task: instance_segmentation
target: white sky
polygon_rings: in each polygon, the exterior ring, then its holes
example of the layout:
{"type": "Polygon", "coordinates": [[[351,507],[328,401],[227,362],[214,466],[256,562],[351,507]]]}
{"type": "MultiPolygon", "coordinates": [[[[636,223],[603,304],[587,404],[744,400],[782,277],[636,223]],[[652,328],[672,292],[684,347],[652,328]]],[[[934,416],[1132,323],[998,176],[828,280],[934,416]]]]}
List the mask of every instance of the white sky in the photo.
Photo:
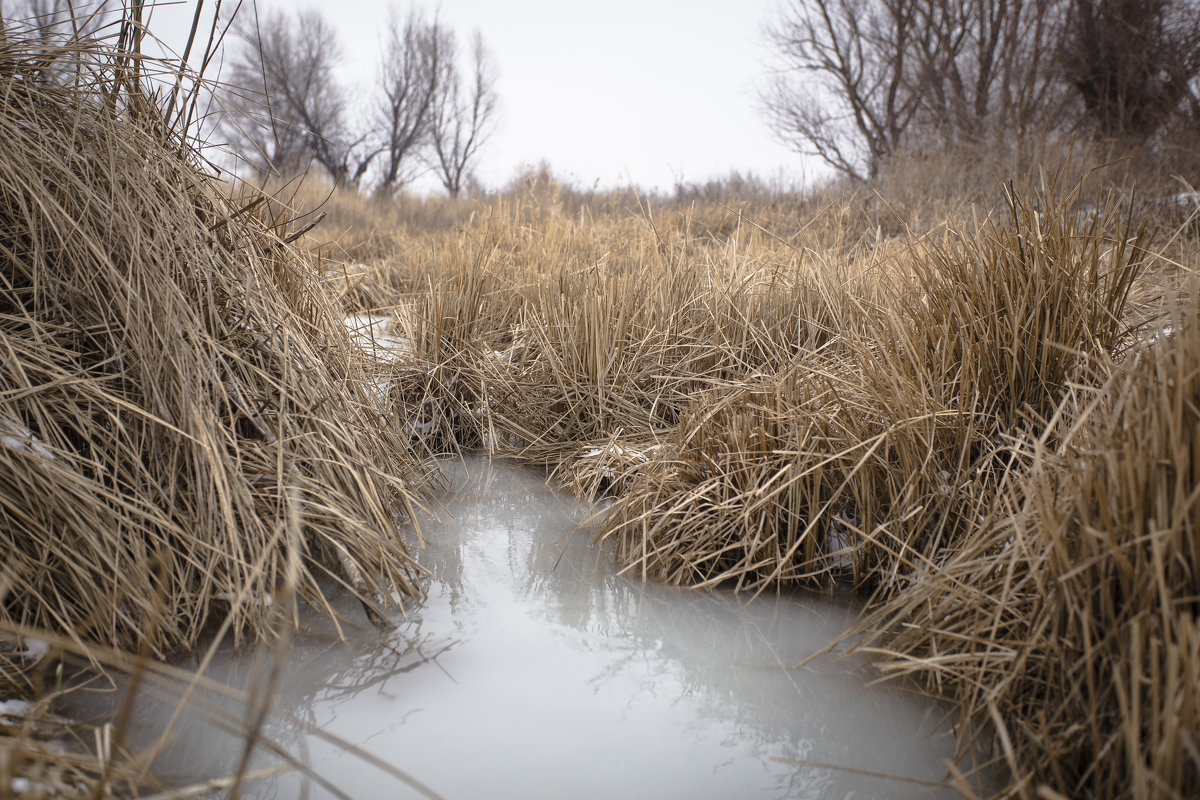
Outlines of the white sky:
{"type": "MultiPolygon", "coordinates": [[[[692,183],[723,176],[735,169],[768,179],[803,180],[806,161],[774,141],[756,108],[755,96],[765,77],[771,53],[761,30],[780,0],[606,0],[598,4],[548,0],[443,0],[421,5],[455,29],[464,45],[474,27],[480,30],[499,67],[500,127],[481,154],[477,170],[486,185],[495,187],[511,180],[520,165],[548,161],[554,174],[583,187],[635,184],[669,190],[679,178],[692,183]]],[[[318,8],[340,31],[346,81],[366,89],[377,69],[380,39],[391,6],[403,16],[411,4],[381,0],[343,0],[292,4],[275,0],[259,0],[261,6],[318,8]]],[[[195,4],[186,2],[155,9],[150,30],[181,50],[195,4]]],[[[245,0],[242,13],[251,13],[251,0],[245,0]]],[[[226,14],[237,2],[226,1],[226,14]]]]}

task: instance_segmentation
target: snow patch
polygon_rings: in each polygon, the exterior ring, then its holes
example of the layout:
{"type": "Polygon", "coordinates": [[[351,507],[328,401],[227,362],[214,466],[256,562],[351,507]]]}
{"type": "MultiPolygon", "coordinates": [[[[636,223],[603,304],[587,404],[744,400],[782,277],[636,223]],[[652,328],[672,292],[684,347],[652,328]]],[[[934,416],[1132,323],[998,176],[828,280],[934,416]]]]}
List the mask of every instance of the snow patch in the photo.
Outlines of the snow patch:
{"type": "MultiPolygon", "coordinates": [[[[649,461],[649,457],[640,452],[613,442],[600,448],[590,448],[578,458],[587,459],[603,456],[628,462],[645,463],[649,461]]],[[[615,472],[609,468],[602,472],[603,477],[610,480],[615,478],[615,472]]]]}
{"type": "Polygon", "coordinates": [[[1144,341],[1146,345],[1154,345],[1173,336],[1175,332],[1173,325],[1165,324],[1146,337],[1144,341]]]}
{"type": "Polygon", "coordinates": [[[853,554],[856,549],[856,539],[854,531],[857,527],[857,520],[852,516],[840,511],[834,514],[827,528],[826,535],[827,539],[826,544],[831,567],[840,570],[848,570],[853,568],[853,554]]]}
{"type": "Polygon", "coordinates": [[[44,447],[30,429],[22,424],[4,415],[0,415],[0,444],[11,449],[33,454],[48,460],[55,460],[54,454],[44,447]]]}
{"type": "Polygon", "coordinates": [[[32,706],[28,702],[17,699],[11,700],[0,700],[0,717],[23,717],[27,716],[32,706]]]}
{"type": "Polygon", "coordinates": [[[395,362],[413,353],[413,347],[410,339],[391,333],[392,317],[370,314],[352,314],[345,318],[344,323],[350,335],[351,341],[366,354],[378,362],[387,363],[395,362]]]}
{"type": "Polygon", "coordinates": [[[405,426],[404,431],[411,435],[426,435],[432,432],[435,428],[435,423],[432,421],[424,420],[420,418],[412,418],[405,426]]]}
{"type": "Polygon", "coordinates": [[[31,637],[25,637],[24,642],[26,649],[18,654],[26,660],[31,661],[36,661],[41,659],[48,651],[50,646],[48,641],[31,637]]]}

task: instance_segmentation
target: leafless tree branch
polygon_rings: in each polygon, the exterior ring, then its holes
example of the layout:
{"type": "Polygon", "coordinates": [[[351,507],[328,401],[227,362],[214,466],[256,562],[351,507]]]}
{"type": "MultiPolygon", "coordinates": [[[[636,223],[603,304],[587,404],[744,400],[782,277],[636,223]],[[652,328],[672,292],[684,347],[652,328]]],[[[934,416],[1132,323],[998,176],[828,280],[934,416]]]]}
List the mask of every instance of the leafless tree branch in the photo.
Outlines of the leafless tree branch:
{"type": "Polygon", "coordinates": [[[472,38],[471,69],[466,86],[458,72],[456,47],[450,37],[451,50],[443,61],[443,75],[430,126],[431,152],[430,161],[443,185],[452,197],[458,197],[479,150],[494,130],[498,105],[496,90],[497,68],[477,30],[472,38]]]}
{"type": "Polygon", "coordinates": [[[348,142],[343,95],[333,75],[341,53],[332,27],[317,10],[308,10],[292,15],[279,10],[248,14],[236,31],[241,45],[232,62],[225,92],[226,105],[231,109],[222,126],[240,152],[260,171],[286,175],[300,173],[313,161],[325,167],[336,182],[345,179],[348,142]]]}
{"type": "Polygon", "coordinates": [[[799,151],[817,155],[840,172],[862,180],[874,179],[881,161],[901,149],[989,141],[1001,134],[1021,133],[1036,124],[1061,124],[1063,103],[1050,114],[1051,96],[1064,97],[1055,58],[1066,0],[793,0],[767,33],[784,61],[784,69],[762,97],[762,106],[779,137],[799,151]]]}
{"type": "Polygon", "coordinates": [[[453,40],[450,32],[442,27],[437,19],[428,21],[414,9],[403,22],[393,17],[388,29],[380,75],[382,95],[376,111],[376,125],[381,137],[382,172],[377,186],[381,193],[393,192],[415,177],[419,152],[429,143],[430,127],[447,72],[444,62],[452,60],[453,40]]]}

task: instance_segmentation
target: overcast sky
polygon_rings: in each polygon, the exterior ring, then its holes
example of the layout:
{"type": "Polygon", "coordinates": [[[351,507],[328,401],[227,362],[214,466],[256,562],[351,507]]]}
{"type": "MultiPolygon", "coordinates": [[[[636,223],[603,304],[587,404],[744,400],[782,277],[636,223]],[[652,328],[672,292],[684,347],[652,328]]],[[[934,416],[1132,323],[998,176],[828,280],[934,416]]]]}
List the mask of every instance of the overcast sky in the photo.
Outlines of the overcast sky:
{"type": "MultiPolygon", "coordinates": [[[[756,93],[766,75],[770,52],[761,28],[781,0],[690,0],[608,0],[595,4],[542,0],[445,0],[421,5],[453,27],[463,41],[478,27],[499,66],[500,127],[481,154],[478,170],[485,184],[495,187],[511,179],[521,164],[533,165],[545,159],[556,174],[582,186],[637,185],[670,189],[679,178],[693,183],[738,171],[795,182],[803,180],[806,161],[773,140],[755,105],[756,93]]],[[[340,32],[347,91],[364,91],[377,71],[381,35],[391,7],[403,16],[411,4],[371,0],[300,3],[259,0],[260,7],[312,7],[323,11],[340,32]]],[[[150,30],[181,49],[195,4],[190,2],[156,8],[150,30]]],[[[251,0],[245,0],[242,13],[252,13],[251,0]]]]}

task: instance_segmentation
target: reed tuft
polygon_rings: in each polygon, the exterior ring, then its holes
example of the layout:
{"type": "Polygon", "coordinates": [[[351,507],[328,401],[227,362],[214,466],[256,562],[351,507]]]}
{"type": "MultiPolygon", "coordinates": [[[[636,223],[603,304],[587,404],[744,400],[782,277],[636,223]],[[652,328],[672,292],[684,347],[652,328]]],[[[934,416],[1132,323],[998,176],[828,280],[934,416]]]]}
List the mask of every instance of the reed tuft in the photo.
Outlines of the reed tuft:
{"type": "Polygon", "coordinates": [[[285,242],[286,228],[260,213],[260,203],[228,198],[222,185],[205,171],[183,133],[166,124],[158,100],[127,75],[150,66],[135,50],[106,41],[75,41],[50,49],[38,40],[14,35],[0,39],[0,467],[0,531],[6,556],[0,570],[0,624],[65,633],[79,643],[132,649],[160,658],[195,645],[203,629],[227,619],[236,638],[269,634],[275,624],[269,601],[285,583],[320,605],[319,579],[333,576],[374,604],[391,604],[394,592],[414,596],[419,592],[398,526],[413,495],[402,477],[419,475],[405,442],[382,423],[379,406],[365,390],[371,365],[348,341],[339,310],[321,285],[318,262],[285,242]]]}

